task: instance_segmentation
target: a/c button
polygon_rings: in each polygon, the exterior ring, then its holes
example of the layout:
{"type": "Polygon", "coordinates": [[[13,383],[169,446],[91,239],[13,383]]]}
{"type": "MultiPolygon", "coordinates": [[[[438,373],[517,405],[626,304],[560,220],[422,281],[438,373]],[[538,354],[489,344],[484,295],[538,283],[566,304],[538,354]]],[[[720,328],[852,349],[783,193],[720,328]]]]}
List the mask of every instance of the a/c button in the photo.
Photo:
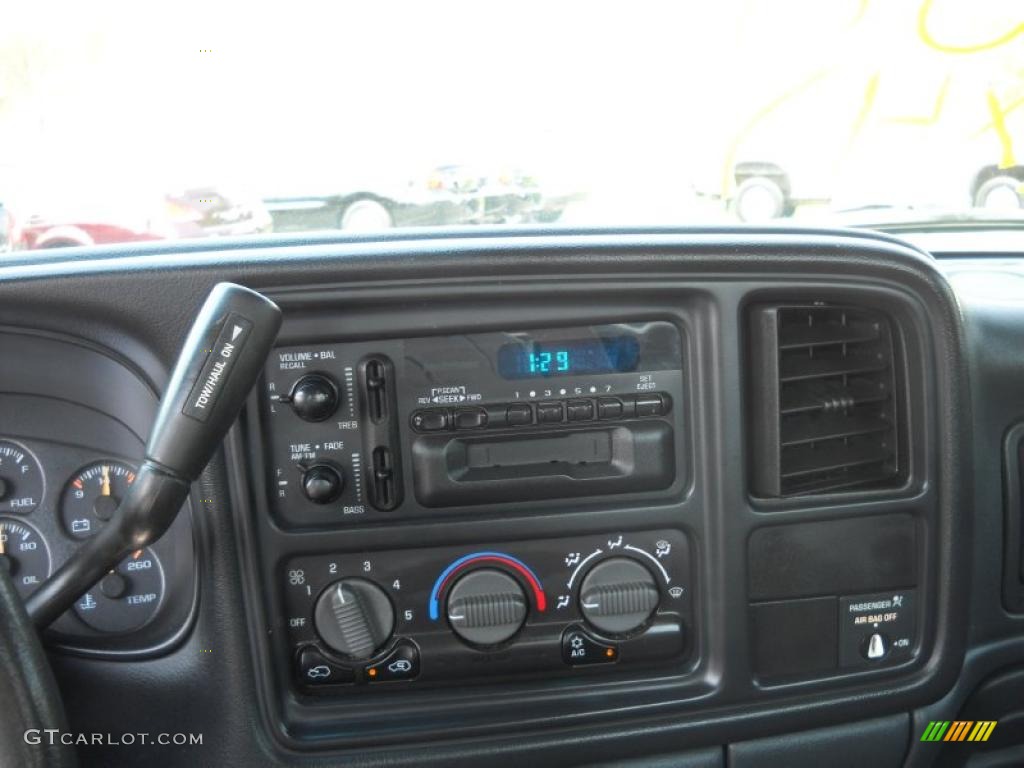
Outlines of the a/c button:
{"type": "Polygon", "coordinates": [[[581,630],[576,628],[569,628],[564,634],[562,640],[562,656],[565,663],[573,666],[595,664],[614,663],[618,658],[618,648],[611,644],[599,642],[591,638],[581,630]]]}

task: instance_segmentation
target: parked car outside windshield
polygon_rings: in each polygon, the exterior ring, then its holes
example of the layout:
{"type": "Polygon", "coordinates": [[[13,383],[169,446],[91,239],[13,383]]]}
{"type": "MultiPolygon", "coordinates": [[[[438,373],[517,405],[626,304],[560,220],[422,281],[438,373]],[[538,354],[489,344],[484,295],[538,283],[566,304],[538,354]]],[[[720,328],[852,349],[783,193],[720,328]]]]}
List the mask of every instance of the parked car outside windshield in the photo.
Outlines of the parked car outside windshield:
{"type": "Polygon", "coordinates": [[[247,7],[243,17],[231,6],[187,0],[158,10],[120,1],[90,5],[42,0],[5,9],[0,35],[0,168],[20,183],[1,183],[0,236],[8,249],[84,245],[123,241],[324,231],[371,233],[406,227],[686,225],[774,221],[843,223],[858,211],[885,209],[925,221],[943,213],[1002,220],[1024,208],[1024,16],[1018,1],[909,0],[905,2],[728,0],[712,3],[519,3],[496,26],[467,1],[434,4],[297,2],[284,8],[247,7]]]}

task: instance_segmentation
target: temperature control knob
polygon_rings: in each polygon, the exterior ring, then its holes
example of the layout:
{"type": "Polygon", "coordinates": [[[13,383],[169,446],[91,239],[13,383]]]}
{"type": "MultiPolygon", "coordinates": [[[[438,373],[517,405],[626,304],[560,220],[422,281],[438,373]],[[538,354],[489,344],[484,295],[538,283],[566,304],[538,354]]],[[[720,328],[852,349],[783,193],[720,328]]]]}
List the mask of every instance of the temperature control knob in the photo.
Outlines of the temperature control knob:
{"type": "Polygon", "coordinates": [[[637,561],[627,557],[614,557],[603,561],[594,566],[584,579],[580,588],[580,606],[585,619],[597,630],[608,635],[625,635],[639,629],[645,625],[658,605],[660,595],[656,581],[648,569],[637,561]]]}
{"type": "Polygon", "coordinates": [[[452,587],[447,599],[447,614],[452,630],[461,638],[472,644],[487,646],[499,644],[513,637],[523,624],[527,613],[527,598],[522,588],[515,579],[500,570],[486,568],[472,571],[461,577],[452,587]]]}
{"type": "Polygon", "coordinates": [[[330,417],[337,409],[340,404],[340,396],[338,388],[330,378],[323,374],[313,373],[304,376],[298,380],[291,390],[289,401],[295,413],[303,420],[313,422],[323,421],[330,417]]]}
{"type": "Polygon", "coordinates": [[[394,628],[395,616],[391,602],[384,590],[372,582],[358,578],[348,578],[333,583],[327,587],[318,599],[314,611],[314,622],[321,639],[332,649],[352,659],[360,660],[369,658],[387,642],[394,628]]]}
{"type": "Polygon", "coordinates": [[[303,491],[306,497],[311,501],[318,504],[327,504],[337,499],[343,491],[345,484],[344,476],[341,469],[327,464],[317,464],[307,468],[303,474],[302,481],[303,491]]]}

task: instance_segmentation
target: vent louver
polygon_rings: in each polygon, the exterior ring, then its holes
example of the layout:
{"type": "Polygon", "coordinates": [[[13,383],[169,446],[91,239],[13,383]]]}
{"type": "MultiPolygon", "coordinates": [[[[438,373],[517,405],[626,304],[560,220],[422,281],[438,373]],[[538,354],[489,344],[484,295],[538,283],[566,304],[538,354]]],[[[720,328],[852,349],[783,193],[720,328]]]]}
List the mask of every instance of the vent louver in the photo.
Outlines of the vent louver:
{"type": "Polygon", "coordinates": [[[892,328],[888,317],[878,312],[852,306],[817,305],[756,307],[751,313],[751,351],[754,411],[752,460],[755,491],[766,496],[790,496],[889,486],[900,479],[898,407],[892,328]]]}

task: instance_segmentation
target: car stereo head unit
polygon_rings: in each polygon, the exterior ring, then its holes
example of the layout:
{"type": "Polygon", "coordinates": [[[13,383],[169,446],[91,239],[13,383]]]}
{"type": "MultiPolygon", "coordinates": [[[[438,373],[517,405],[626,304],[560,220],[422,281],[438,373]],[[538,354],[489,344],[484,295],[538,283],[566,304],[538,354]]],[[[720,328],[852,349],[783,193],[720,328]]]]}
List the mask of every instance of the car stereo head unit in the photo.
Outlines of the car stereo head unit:
{"type": "Polygon", "coordinates": [[[684,391],[683,340],[679,327],[665,320],[295,346],[275,350],[266,370],[267,407],[264,418],[272,463],[268,478],[278,517],[285,523],[300,526],[330,525],[383,512],[393,517],[493,509],[497,505],[542,503],[557,499],[581,499],[665,491],[679,482],[684,391]]]}

